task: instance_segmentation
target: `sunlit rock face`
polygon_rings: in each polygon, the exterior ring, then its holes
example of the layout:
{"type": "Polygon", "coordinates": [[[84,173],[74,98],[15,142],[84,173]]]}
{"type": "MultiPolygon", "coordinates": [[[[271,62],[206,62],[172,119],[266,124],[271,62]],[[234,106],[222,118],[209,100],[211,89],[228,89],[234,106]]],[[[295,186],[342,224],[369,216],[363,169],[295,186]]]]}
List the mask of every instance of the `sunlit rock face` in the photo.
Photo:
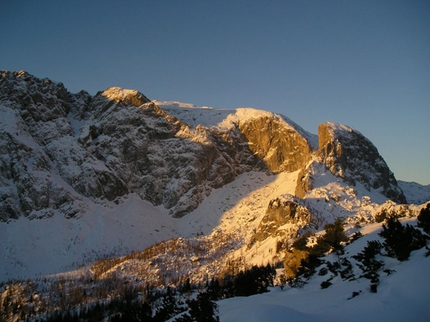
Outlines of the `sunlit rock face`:
{"type": "Polygon", "coordinates": [[[303,167],[298,174],[297,182],[295,190],[295,196],[302,198],[304,198],[305,197],[307,192],[313,189],[312,181],[312,177],[308,167],[303,167]]]}
{"type": "Polygon", "coordinates": [[[379,190],[385,196],[397,202],[405,203],[406,199],[403,194],[402,190],[398,187],[396,179],[374,145],[359,132],[347,126],[329,122],[320,125],[318,129],[319,145],[319,156],[328,169],[335,175],[343,178],[352,183],[359,182],[369,189],[379,190]]]}
{"type": "Polygon", "coordinates": [[[112,87],[105,90],[102,94],[102,96],[106,97],[108,100],[117,102],[118,103],[120,102],[126,105],[130,105],[139,107],[143,104],[151,102],[141,93],[136,90],[124,89],[117,87],[112,87]]]}
{"type": "Polygon", "coordinates": [[[293,172],[304,167],[311,159],[312,149],[309,142],[292,126],[274,116],[270,117],[264,116],[259,118],[255,118],[239,124],[239,129],[246,137],[249,142],[249,146],[250,150],[263,160],[270,171],[277,173],[285,171],[289,172],[293,172]]]}

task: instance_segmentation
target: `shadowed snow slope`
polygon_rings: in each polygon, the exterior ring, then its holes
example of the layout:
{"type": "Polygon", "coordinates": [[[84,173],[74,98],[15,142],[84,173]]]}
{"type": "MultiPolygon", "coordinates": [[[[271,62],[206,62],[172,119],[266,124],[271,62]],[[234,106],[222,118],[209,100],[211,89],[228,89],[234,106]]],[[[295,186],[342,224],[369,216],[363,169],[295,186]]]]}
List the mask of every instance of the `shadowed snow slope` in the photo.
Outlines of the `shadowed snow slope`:
{"type": "Polygon", "coordinates": [[[415,182],[410,182],[400,181],[399,179],[398,183],[400,188],[401,188],[405,195],[409,203],[420,204],[427,202],[425,201],[430,201],[430,185],[422,185],[415,182]]]}

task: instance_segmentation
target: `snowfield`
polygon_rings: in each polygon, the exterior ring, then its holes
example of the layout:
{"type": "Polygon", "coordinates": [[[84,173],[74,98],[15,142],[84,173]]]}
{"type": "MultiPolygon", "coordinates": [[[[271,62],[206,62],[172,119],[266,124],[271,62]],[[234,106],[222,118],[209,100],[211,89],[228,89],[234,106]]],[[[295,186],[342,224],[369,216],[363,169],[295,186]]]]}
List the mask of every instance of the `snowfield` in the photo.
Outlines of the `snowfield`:
{"type": "Polygon", "coordinates": [[[56,213],[51,218],[30,220],[23,217],[16,220],[0,224],[0,242],[3,246],[0,250],[0,257],[3,259],[0,264],[1,281],[14,278],[32,278],[40,276],[65,272],[90,263],[100,257],[125,254],[134,251],[141,250],[157,242],[178,236],[173,219],[167,213],[164,209],[160,209],[134,195],[130,195],[122,204],[99,205],[88,201],[86,211],[80,218],[66,219],[62,214],[56,213]]]}

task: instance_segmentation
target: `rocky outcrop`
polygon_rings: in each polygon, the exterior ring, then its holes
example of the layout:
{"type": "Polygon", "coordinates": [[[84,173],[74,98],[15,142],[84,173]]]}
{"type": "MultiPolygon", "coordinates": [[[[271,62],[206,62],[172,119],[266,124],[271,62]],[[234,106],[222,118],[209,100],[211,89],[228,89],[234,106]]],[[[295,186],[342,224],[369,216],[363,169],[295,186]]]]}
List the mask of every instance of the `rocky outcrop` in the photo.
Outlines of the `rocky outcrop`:
{"type": "Polygon", "coordinates": [[[296,198],[290,195],[286,195],[270,201],[265,215],[262,219],[255,233],[252,237],[248,245],[249,249],[254,244],[259,241],[261,242],[271,236],[275,237],[276,236],[287,239],[294,238],[299,230],[307,225],[311,222],[311,214],[307,208],[296,198]]]}
{"type": "Polygon", "coordinates": [[[309,165],[303,168],[302,168],[298,174],[296,187],[295,190],[295,196],[300,197],[298,198],[303,198],[305,197],[307,192],[313,189],[312,181],[312,177],[309,169],[310,169],[309,165]]]}
{"type": "Polygon", "coordinates": [[[279,116],[271,115],[248,120],[239,123],[239,129],[246,136],[251,151],[264,161],[268,169],[274,173],[278,173],[284,171],[293,172],[304,167],[309,161],[313,152],[312,147],[308,139],[303,135],[304,131],[296,127],[292,126],[293,122],[287,123],[279,116]]]}
{"type": "Polygon", "coordinates": [[[124,89],[117,87],[112,87],[105,90],[101,95],[105,97],[110,101],[112,101],[126,105],[129,105],[139,107],[144,104],[151,101],[141,93],[136,90],[130,90],[124,89]]]}
{"type": "Polygon", "coordinates": [[[385,196],[399,203],[405,203],[406,199],[403,194],[402,190],[398,187],[396,179],[374,145],[360,133],[347,126],[329,122],[320,125],[318,129],[319,145],[319,149],[318,154],[321,160],[325,165],[333,174],[342,178],[353,184],[358,181],[368,189],[378,190],[385,196]]]}

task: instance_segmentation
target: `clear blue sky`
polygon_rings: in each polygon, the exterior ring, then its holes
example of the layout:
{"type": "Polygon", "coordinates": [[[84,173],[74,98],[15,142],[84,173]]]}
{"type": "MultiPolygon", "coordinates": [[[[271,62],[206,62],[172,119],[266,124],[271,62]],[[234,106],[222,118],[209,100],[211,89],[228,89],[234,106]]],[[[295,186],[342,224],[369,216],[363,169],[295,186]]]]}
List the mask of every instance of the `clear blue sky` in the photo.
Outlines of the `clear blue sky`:
{"type": "Polygon", "coordinates": [[[112,85],[139,90],[151,99],[174,100],[222,108],[249,106],[284,114],[312,133],[317,133],[317,125],[328,120],[345,124],[358,129],[374,143],[398,179],[430,184],[430,1],[363,1],[281,1],[165,0],[105,1],[24,1],[0,0],[0,69],[25,70],[38,77],[46,77],[63,82],[72,93],[84,89],[93,94],[112,85]]]}

